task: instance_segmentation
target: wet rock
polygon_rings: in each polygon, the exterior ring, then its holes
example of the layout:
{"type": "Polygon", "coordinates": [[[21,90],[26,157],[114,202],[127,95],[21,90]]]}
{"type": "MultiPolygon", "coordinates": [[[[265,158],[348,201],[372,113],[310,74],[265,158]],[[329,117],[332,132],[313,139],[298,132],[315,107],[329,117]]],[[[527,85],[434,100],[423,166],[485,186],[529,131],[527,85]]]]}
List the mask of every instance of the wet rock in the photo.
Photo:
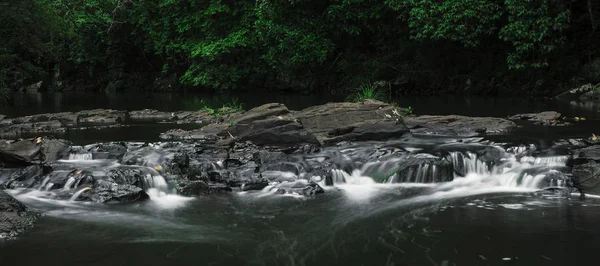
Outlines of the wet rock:
{"type": "Polygon", "coordinates": [[[232,119],[232,122],[236,124],[243,123],[248,123],[259,120],[263,120],[271,117],[275,117],[291,113],[285,105],[278,103],[269,103],[254,108],[243,113],[232,119]]]}
{"type": "Polygon", "coordinates": [[[127,151],[127,147],[122,143],[100,143],[89,149],[92,154],[93,159],[112,159],[121,160],[127,151]]]}
{"type": "Polygon", "coordinates": [[[599,91],[592,89],[591,90],[582,94],[581,95],[579,98],[580,101],[585,102],[600,102],[600,91],[599,91]]]}
{"type": "Polygon", "coordinates": [[[572,89],[559,94],[555,97],[556,99],[565,100],[580,100],[583,94],[584,94],[593,90],[593,86],[591,83],[587,83],[576,87],[572,89]]]}
{"type": "Polygon", "coordinates": [[[118,184],[109,180],[96,180],[92,189],[89,193],[89,198],[93,201],[99,203],[126,203],[144,200],[149,199],[148,194],[144,190],[139,187],[131,185],[122,184],[118,184]]]}
{"type": "Polygon", "coordinates": [[[0,168],[9,167],[22,167],[27,166],[32,164],[30,159],[17,154],[12,153],[4,150],[0,147],[0,168]]]}
{"type": "Polygon", "coordinates": [[[210,114],[208,111],[201,110],[203,111],[184,111],[176,112],[175,115],[177,119],[177,123],[182,124],[202,124],[215,123],[217,120],[215,116],[210,114]]]}
{"type": "Polygon", "coordinates": [[[380,140],[399,138],[409,131],[406,125],[400,120],[393,120],[368,120],[357,123],[341,128],[334,129],[328,133],[329,137],[322,140],[326,144],[332,144],[344,141],[357,141],[380,140]]]}
{"type": "Polygon", "coordinates": [[[593,145],[588,147],[574,150],[572,157],[567,164],[572,166],[572,180],[574,187],[575,187],[581,190],[585,193],[589,193],[600,194],[600,145],[593,145]]]}
{"type": "Polygon", "coordinates": [[[47,138],[43,138],[41,142],[40,151],[42,156],[41,160],[45,162],[56,161],[56,160],[65,159],[69,157],[70,147],[71,143],[65,140],[59,139],[47,138]]]}
{"type": "Polygon", "coordinates": [[[262,179],[254,181],[245,183],[240,186],[241,190],[244,191],[261,190],[268,186],[269,184],[267,180],[265,179],[262,179]]]}
{"type": "Polygon", "coordinates": [[[212,124],[206,126],[199,129],[192,130],[186,131],[187,130],[176,129],[170,130],[164,133],[160,134],[160,138],[164,140],[194,140],[211,143],[216,143],[219,139],[224,138],[227,134],[227,130],[230,126],[226,124],[212,124]]]}
{"type": "Polygon", "coordinates": [[[575,150],[571,153],[573,154],[572,160],[575,164],[588,162],[589,161],[593,161],[600,162],[600,145],[593,145],[591,146],[575,150]]]}
{"type": "Polygon", "coordinates": [[[51,138],[36,138],[34,139],[30,139],[12,142],[3,148],[4,151],[18,155],[29,161],[37,161],[37,160],[45,162],[67,158],[70,150],[70,142],[63,140],[51,138]]]}
{"type": "Polygon", "coordinates": [[[16,141],[9,144],[3,148],[4,151],[15,154],[27,159],[29,161],[39,160],[41,150],[40,143],[34,139],[27,139],[29,140],[16,141]]]}
{"type": "Polygon", "coordinates": [[[203,181],[193,181],[195,182],[190,182],[182,187],[179,191],[181,195],[186,196],[202,196],[221,193],[224,192],[231,192],[232,190],[231,188],[225,185],[221,184],[208,184],[203,181]]]}
{"type": "Polygon", "coordinates": [[[242,141],[250,141],[258,145],[281,146],[294,146],[308,143],[313,144],[319,144],[317,138],[311,133],[304,129],[303,125],[297,122],[291,117],[278,116],[261,120],[256,120],[246,123],[241,123],[233,125],[228,132],[232,134],[236,138],[242,141]]]}
{"type": "Polygon", "coordinates": [[[422,116],[410,117],[404,117],[404,122],[413,134],[439,135],[444,136],[475,136],[489,134],[497,134],[506,133],[517,127],[515,123],[506,119],[489,117],[470,117],[454,115],[443,116],[427,115],[422,116]]]}
{"type": "Polygon", "coordinates": [[[272,188],[277,194],[288,194],[306,196],[312,196],[326,192],[318,184],[305,180],[298,180],[293,182],[283,182],[277,185],[272,188]]]}
{"type": "Polygon", "coordinates": [[[546,112],[535,113],[531,113],[519,114],[511,116],[507,119],[512,120],[522,120],[539,122],[555,120],[559,119],[561,116],[561,114],[557,112],[553,111],[544,111],[546,112]]]}
{"type": "Polygon", "coordinates": [[[600,163],[595,161],[591,161],[582,164],[578,164],[573,166],[572,171],[572,180],[575,187],[581,190],[586,193],[600,194],[600,163]]]}
{"type": "Polygon", "coordinates": [[[124,111],[113,110],[109,109],[96,109],[92,110],[86,110],[78,112],[78,125],[82,127],[95,126],[107,126],[120,124],[126,122],[128,119],[128,113],[124,111]]]}
{"type": "Polygon", "coordinates": [[[77,127],[78,115],[71,112],[61,112],[59,113],[39,114],[21,117],[19,117],[12,119],[12,124],[19,124],[36,123],[52,121],[56,121],[60,122],[63,127],[77,127]]]}
{"type": "Polygon", "coordinates": [[[109,170],[105,175],[111,180],[120,185],[127,185],[136,186],[140,188],[147,189],[151,188],[155,184],[149,184],[152,180],[151,176],[158,173],[154,172],[149,172],[149,169],[145,168],[131,167],[120,167],[118,168],[109,170]]]}
{"type": "Polygon", "coordinates": [[[11,169],[8,171],[0,173],[0,186],[2,185],[7,188],[11,189],[18,188],[30,188],[34,186],[41,178],[44,174],[44,167],[40,165],[32,165],[24,168],[11,169]]]}
{"type": "Polygon", "coordinates": [[[168,122],[176,120],[178,118],[174,112],[162,112],[157,110],[151,109],[146,109],[142,110],[133,111],[129,112],[129,121],[135,123],[161,122],[168,122]]]}
{"type": "Polygon", "coordinates": [[[361,103],[329,103],[324,105],[314,106],[293,114],[294,117],[300,121],[304,128],[315,135],[320,139],[327,138],[329,132],[346,128],[351,125],[365,121],[378,120],[382,120],[390,117],[394,117],[394,109],[391,105],[377,101],[368,100],[361,103]]]}
{"type": "Polygon", "coordinates": [[[31,211],[24,205],[0,189],[0,240],[10,239],[16,237],[23,232],[34,225],[37,218],[37,215],[31,211]]]}
{"type": "Polygon", "coordinates": [[[62,134],[66,132],[66,128],[58,121],[49,121],[45,122],[27,123],[17,124],[13,124],[2,127],[0,127],[0,138],[15,139],[21,137],[29,137],[42,135],[47,134],[62,134]]]}

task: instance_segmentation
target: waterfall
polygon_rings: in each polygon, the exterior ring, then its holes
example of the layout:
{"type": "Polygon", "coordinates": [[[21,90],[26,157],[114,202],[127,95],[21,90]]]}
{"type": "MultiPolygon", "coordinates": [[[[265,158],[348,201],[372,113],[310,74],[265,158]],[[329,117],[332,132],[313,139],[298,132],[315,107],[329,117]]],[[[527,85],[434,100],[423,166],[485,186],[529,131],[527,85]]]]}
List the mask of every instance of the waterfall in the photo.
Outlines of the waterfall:
{"type": "Polygon", "coordinates": [[[150,189],[156,189],[160,191],[165,192],[168,190],[168,184],[165,178],[161,175],[157,173],[155,174],[147,174],[145,175],[143,180],[146,192],[150,189]]]}
{"type": "Polygon", "coordinates": [[[68,200],[70,201],[74,201],[83,193],[92,189],[88,187],[86,187],[82,189],[73,194],[73,196],[68,200]]]}
{"type": "Polygon", "coordinates": [[[477,155],[471,152],[467,152],[463,154],[462,152],[451,152],[449,156],[449,161],[453,164],[455,172],[455,178],[461,175],[456,173],[466,174],[470,173],[485,174],[490,174],[490,170],[487,164],[477,158],[477,155]]]}
{"type": "Polygon", "coordinates": [[[54,185],[54,183],[50,182],[48,182],[44,188],[45,191],[47,191],[51,189],[54,185]]]}
{"type": "Polygon", "coordinates": [[[69,156],[68,160],[79,160],[77,161],[86,160],[92,160],[93,158],[93,157],[92,153],[88,153],[90,152],[86,153],[70,153],[69,156]]]}
{"type": "Polygon", "coordinates": [[[439,157],[427,154],[405,155],[380,161],[366,162],[362,168],[351,170],[351,174],[346,170],[335,169],[330,171],[330,182],[325,184],[337,186],[347,184],[369,184],[376,180],[380,182],[389,184],[406,183],[418,183],[422,184],[446,182],[451,186],[453,180],[462,179],[461,186],[466,182],[473,182],[473,186],[495,187],[495,186],[516,188],[539,189],[549,187],[565,187],[568,177],[554,168],[564,167],[569,156],[558,156],[542,157],[524,156],[519,159],[517,155],[523,154],[532,147],[519,146],[505,150],[497,150],[480,156],[474,152],[466,151],[450,151],[446,157],[439,157]],[[363,178],[368,178],[372,182],[365,182],[363,178]]]}
{"type": "Polygon", "coordinates": [[[65,184],[63,188],[63,190],[70,190],[72,185],[77,181],[72,175],[70,178],[69,176],[69,178],[65,184]]]}
{"type": "Polygon", "coordinates": [[[569,157],[567,156],[563,156],[541,157],[537,158],[535,157],[527,156],[523,156],[520,161],[520,162],[525,163],[530,163],[534,165],[547,165],[560,166],[564,166],[567,161],[569,157]]]}
{"type": "Polygon", "coordinates": [[[50,176],[46,176],[43,180],[41,184],[38,188],[38,190],[41,190],[45,188],[47,183],[49,182],[50,178],[50,176]]]}

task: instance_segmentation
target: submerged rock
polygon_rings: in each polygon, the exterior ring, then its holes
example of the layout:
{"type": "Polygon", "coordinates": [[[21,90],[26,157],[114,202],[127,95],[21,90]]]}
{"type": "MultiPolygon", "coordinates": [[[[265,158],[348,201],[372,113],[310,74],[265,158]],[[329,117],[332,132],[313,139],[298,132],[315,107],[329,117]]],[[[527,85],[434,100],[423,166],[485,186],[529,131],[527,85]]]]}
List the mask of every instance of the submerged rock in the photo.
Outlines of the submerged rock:
{"type": "Polygon", "coordinates": [[[31,211],[24,205],[0,189],[0,240],[13,238],[24,232],[27,229],[33,226],[37,218],[37,215],[31,211]]]}

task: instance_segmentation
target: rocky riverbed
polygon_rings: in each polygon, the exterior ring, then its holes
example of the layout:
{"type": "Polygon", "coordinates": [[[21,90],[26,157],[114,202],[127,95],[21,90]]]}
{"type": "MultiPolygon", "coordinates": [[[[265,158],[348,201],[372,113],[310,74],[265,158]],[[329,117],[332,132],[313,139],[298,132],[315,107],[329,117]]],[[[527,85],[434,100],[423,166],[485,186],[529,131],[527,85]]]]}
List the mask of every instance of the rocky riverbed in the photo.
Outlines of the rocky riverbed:
{"type": "MultiPolygon", "coordinates": [[[[369,182],[394,183],[430,183],[449,182],[473,172],[481,174],[500,172],[504,169],[514,169],[516,164],[531,164],[533,168],[518,173],[513,185],[556,189],[569,192],[573,188],[585,193],[600,193],[600,182],[597,176],[600,148],[593,140],[561,140],[554,143],[553,157],[534,146],[514,146],[491,143],[472,137],[506,134],[518,126],[510,120],[501,118],[454,116],[400,116],[401,110],[383,102],[367,101],[362,103],[331,103],[296,111],[289,110],[285,105],[275,103],[263,105],[244,112],[235,112],[219,117],[203,112],[182,112],[94,110],[71,113],[46,114],[12,118],[0,117],[0,136],[6,140],[0,141],[0,187],[18,195],[34,191],[54,200],[87,201],[98,203],[128,203],[142,201],[165,194],[201,197],[224,193],[254,191],[302,197],[314,197],[326,191],[324,187],[357,179],[356,175],[369,176],[369,182]],[[162,142],[105,142],[80,146],[59,138],[62,132],[91,127],[120,127],[141,123],[199,123],[198,129],[188,130],[172,129],[160,135],[162,142]],[[423,135],[445,137],[440,140],[422,139],[423,135]],[[19,138],[33,135],[37,137],[26,139],[19,138]]],[[[35,218],[26,207],[0,191],[0,235],[14,236],[32,224],[35,218]]],[[[515,115],[512,120],[530,120],[537,123],[558,120],[560,113],[515,115]]]]}

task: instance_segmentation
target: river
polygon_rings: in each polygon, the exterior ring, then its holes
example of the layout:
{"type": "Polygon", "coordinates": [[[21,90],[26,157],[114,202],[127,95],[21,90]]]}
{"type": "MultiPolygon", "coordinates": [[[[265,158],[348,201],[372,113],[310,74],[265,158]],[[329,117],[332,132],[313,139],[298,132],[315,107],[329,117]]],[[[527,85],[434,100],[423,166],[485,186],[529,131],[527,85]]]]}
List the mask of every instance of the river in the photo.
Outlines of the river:
{"type": "MultiPolygon", "coordinates": [[[[569,196],[550,190],[539,192],[545,188],[564,187],[564,179],[547,177],[564,171],[567,153],[558,139],[583,138],[599,132],[599,113],[592,107],[552,101],[532,101],[508,99],[446,98],[408,99],[399,99],[401,105],[411,105],[418,114],[456,114],[478,116],[505,116],[517,113],[556,110],[570,117],[583,117],[587,120],[570,127],[525,127],[507,136],[457,139],[421,138],[399,141],[363,143],[356,146],[331,147],[314,156],[324,158],[330,154],[339,154],[351,169],[335,178],[333,186],[325,186],[325,193],[309,197],[274,193],[269,187],[257,192],[238,192],[190,198],[151,188],[149,201],[124,205],[108,205],[55,199],[42,189],[33,191],[9,190],[12,195],[43,215],[35,227],[13,241],[0,243],[0,265],[168,265],[494,265],[581,265],[596,261],[596,242],[600,237],[600,197],[589,194],[584,201],[575,194],[569,196]],[[453,181],[442,183],[422,182],[435,176],[436,168],[426,168],[406,174],[404,183],[394,179],[379,184],[373,181],[377,173],[391,169],[405,158],[393,152],[399,149],[414,152],[432,153],[440,149],[450,152],[447,158],[463,166],[461,174],[452,173],[453,181]],[[483,148],[500,150],[503,165],[488,167],[475,157],[465,157],[470,150],[483,148]],[[537,148],[536,155],[525,154],[532,144],[537,148]],[[386,157],[371,158],[372,153],[389,153],[386,157]]],[[[131,95],[101,96],[90,94],[55,96],[57,95],[24,95],[0,109],[0,113],[16,116],[44,112],[72,111],[96,108],[132,109],[151,108],[163,110],[193,109],[202,96],[147,96],[136,98],[131,95]]],[[[265,102],[280,101],[296,110],[331,99],[302,96],[261,97],[240,94],[239,100],[249,108],[265,102]]],[[[83,135],[70,136],[83,144],[101,140],[153,140],[153,135],[165,129],[148,130],[150,125],[144,125],[137,131],[100,138],[83,135]]],[[[71,163],[102,164],[107,162],[74,157],[71,163]]]]}

